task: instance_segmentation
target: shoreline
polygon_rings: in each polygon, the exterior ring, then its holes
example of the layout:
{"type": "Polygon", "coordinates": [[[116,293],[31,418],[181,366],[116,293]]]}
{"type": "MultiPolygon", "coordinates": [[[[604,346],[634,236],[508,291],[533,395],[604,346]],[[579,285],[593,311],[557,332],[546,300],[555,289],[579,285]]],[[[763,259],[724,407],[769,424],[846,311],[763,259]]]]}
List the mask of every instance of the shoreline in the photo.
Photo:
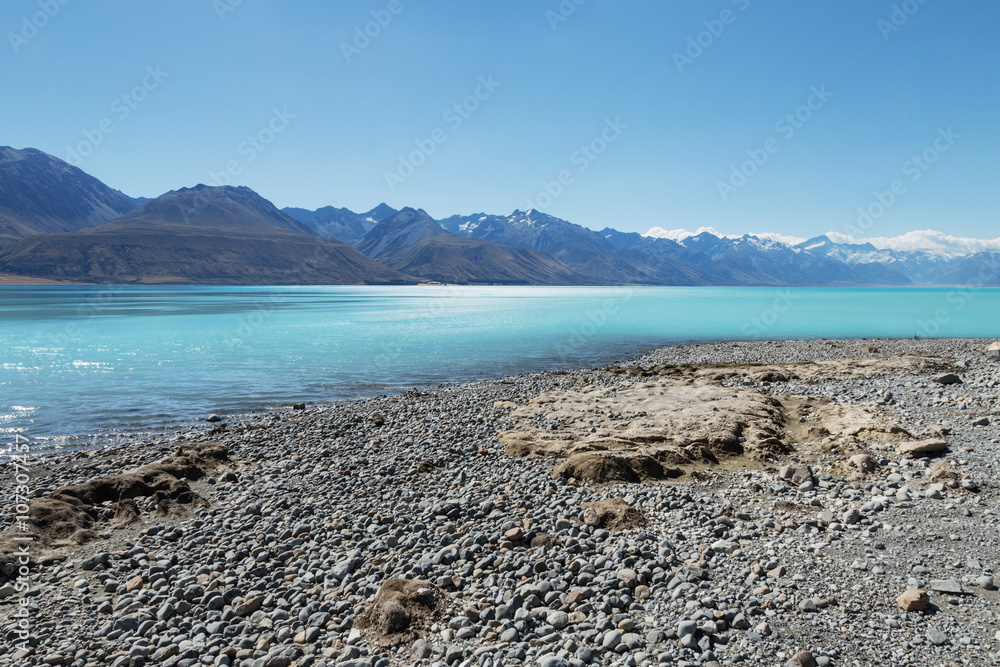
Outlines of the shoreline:
{"type": "Polygon", "coordinates": [[[598,288],[621,287],[635,288],[650,287],[656,288],[709,287],[758,289],[762,288],[785,289],[950,289],[979,290],[1000,289],[1000,285],[959,283],[951,284],[920,284],[898,285],[868,284],[849,285],[831,284],[810,285],[806,284],[701,284],[689,285],[630,283],[585,284],[445,283],[432,281],[391,283],[291,283],[284,284],[266,283],[201,282],[178,280],[168,277],[156,277],[127,282],[91,282],[42,278],[12,274],[0,274],[0,288],[7,286],[62,286],[73,285],[91,287],[144,287],[155,286],[176,287],[193,286],[216,287],[358,287],[362,286],[379,287],[397,287],[401,286],[420,287],[589,287],[598,288]]]}
{"type": "MultiPolygon", "coordinates": [[[[293,397],[267,406],[260,406],[243,410],[218,409],[192,421],[177,414],[172,424],[149,430],[136,430],[124,427],[119,430],[84,434],[43,435],[31,439],[46,442],[85,439],[92,444],[86,447],[61,446],[54,451],[47,451],[44,456],[61,457],[81,452],[114,450],[120,447],[135,447],[153,443],[173,442],[177,435],[197,437],[202,429],[210,430],[212,426],[206,426],[206,418],[212,414],[218,414],[224,422],[232,421],[238,424],[252,422],[273,414],[283,414],[289,412],[294,404],[303,401],[311,408],[332,408],[338,405],[400,395],[410,391],[433,391],[511,378],[595,369],[603,366],[578,367],[567,361],[564,367],[542,370],[529,370],[511,375],[493,376],[487,374],[479,377],[446,382],[377,389],[370,394],[342,398],[313,400],[293,397]]],[[[794,338],[765,340],[709,339],[698,341],[689,341],[637,348],[635,352],[608,360],[605,365],[617,365],[634,363],[663,349],[699,347],[703,346],[808,344],[827,341],[835,343],[854,342],[876,343],[881,342],[908,343],[912,338],[859,338],[837,339],[815,338],[794,338]]],[[[918,340],[929,342],[952,342],[963,341],[986,345],[997,339],[991,338],[926,338],[918,340]]]]}
{"type": "MultiPolygon", "coordinates": [[[[1000,565],[997,506],[1000,365],[982,354],[990,339],[813,340],[805,341],[737,341],[661,347],[600,368],[530,373],[249,415],[216,432],[47,456],[32,475],[35,491],[58,488],[159,461],[182,445],[215,441],[228,447],[228,461],[211,463],[189,489],[208,504],[176,507],[162,518],[151,498],[139,496],[134,517],[120,527],[99,519],[100,539],[64,553],[63,567],[39,566],[32,571],[35,637],[48,642],[25,656],[0,652],[0,664],[38,664],[72,642],[89,646],[85,664],[130,647],[158,664],[179,664],[204,651],[231,665],[288,657],[288,664],[376,663],[425,664],[473,659],[476,664],[539,664],[547,658],[575,665],[672,662],[775,665],[808,650],[818,664],[981,664],[997,658],[993,611],[1000,595],[984,582],[1000,565]],[[559,474],[569,442],[586,454],[590,441],[673,420],[671,407],[628,415],[630,404],[653,388],[707,391],[722,411],[720,426],[745,417],[743,404],[726,405],[728,395],[782,404],[783,454],[751,450],[763,418],[757,407],[742,430],[742,454],[729,456],[732,441],[707,439],[655,453],[682,474],[661,479],[626,456],[624,468],[600,469],[591,483],[559,474]],[[401,644],[387,649],[386,638],[357,630],[384,580],[400,576],[428,581],[439,590],[439,608],[401,644]],[[617,529],[609,516],[594,523],[580,504],[617,499],[642,516],[645,524],[617,529]],[[928,459],[903,456],[897,448],[943,424],[946,453],[928,459]],[[931,591],[926,612],[903,612],[894,599],[909,587],[931,591]],[[508,442],[513,431],[548,449],[513,457],[508,442]],[[60,607],[80,608],[76,619],[56,630],[60,607]],[[933,374],[958,373],[964,384],[945,385],[930,381],[933,374]],[[187,603],[171,594],[179,586],[200,588],[187,603]],[[852,467],[851,457],[868,455],[872,470],[852,467]],[[187,616],[201,633],[186,634],[177,623],[187,616]],[[308,558],[291,574],[285,554],[308,558]],[[158,587],[159,572],[168,566],[175,573],[158,587]],[[163,565],[169,552],[181,553],[184,560],[163,565]],[[587,419],[573,412],[584,399],[587,419]]],[[[9,625],[17,594],[0,600],[0,622],[9,625]]],[[[631,446],[652,447],[642,432],[631,446]]]]}

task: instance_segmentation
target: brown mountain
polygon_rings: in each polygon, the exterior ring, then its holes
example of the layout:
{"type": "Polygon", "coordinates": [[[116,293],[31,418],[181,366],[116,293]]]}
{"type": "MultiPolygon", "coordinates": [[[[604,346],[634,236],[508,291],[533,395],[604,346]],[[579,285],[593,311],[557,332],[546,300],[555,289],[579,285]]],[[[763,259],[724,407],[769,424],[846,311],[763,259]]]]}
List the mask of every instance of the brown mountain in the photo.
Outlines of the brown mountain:
{"type": "Polygon", "coordinates": [[[375,262],[342,242],[319,236],[246,187],[212,187],[202,185],[170,192],[146,203],[125,216],[77,232],[34,236],[0,251],[0,273],[46,279],[88,282],[142,283],[163,282],[230,284],[341,284],[414,282],[413,278],[375,262]]]}
{"type": "Polygon", "coordinates": [[[21,150],[0,146],[0,247],[13,244],[22,239],[36,234],[70,232],[97,225],[127,213],[135,208],[138,202],[67,163],[36,149],[28,148],[21,150]]]}
{"type": "Polygon", "coordinates": [[[477,239],[447,234],[426,237],[415,243],[379,258],[385,265],[407,274],[434,281],[463,284],[560,285],[589,284],[593,283],[549,255],[539,252],[507,247],[477,239]]]}

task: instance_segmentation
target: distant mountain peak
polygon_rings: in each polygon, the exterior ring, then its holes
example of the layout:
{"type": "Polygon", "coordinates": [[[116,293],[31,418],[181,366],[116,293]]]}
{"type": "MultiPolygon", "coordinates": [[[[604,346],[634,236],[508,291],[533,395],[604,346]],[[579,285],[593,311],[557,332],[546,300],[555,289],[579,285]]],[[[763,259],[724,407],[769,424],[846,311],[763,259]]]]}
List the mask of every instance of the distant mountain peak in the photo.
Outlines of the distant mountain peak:
{"type": "Polygon", "coordinates": [[[44,152],[33,148],[19,149],[6,146],[0,148],[0,246],[11,244],[23,238],[39,234],[75,231],[100,224],[130,211],[136,207],[137,202],[119,191],[111,188],[82,170],[44,152]]]}
{"type": "Polygon", "coordinates": [[[377,223],[397,213],[397,210],[389,206],[385,202],[381,202],[374,208],[362,214],[366,218],[374,220],[377,223]]]}
{"type": "Polygon", "coordinates": [[[246,186],[211,186],[200,184],[170,191],[143,204],[130,213],[102,226],[118,228],[153,227],[193,227],[201,231],[213,230],[249,234],[297,233],[315,235],[314,231],[302,223],[279,210],[269,201],[246,186]]]}
{"type": "Polygon", "coordinates": [[[397,251],[429,236],[443,235],[449,233],[423,210],[405,207],[395,214],[382,221],[373,228],[357,243],[356,248],[369,257],[376,258],[397,251]]]}
{"type": "Polygon", "coordinates": [[[337,239],[353,246],[357,245],[365,235],[381,221],[394,215],[399,212],[383,202],[365,213],[356,213],[350,209],[327,206],[312,211],[300,208],[286,208],[281,210],[304,224],[321,236],[337,239]]]}

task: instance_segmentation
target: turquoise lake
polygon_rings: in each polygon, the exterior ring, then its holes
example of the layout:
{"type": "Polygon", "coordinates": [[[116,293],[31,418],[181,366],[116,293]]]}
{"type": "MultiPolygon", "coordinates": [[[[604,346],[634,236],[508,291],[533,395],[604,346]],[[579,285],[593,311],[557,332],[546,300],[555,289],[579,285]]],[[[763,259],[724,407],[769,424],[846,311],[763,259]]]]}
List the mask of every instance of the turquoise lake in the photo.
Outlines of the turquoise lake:
{"type": "Polygon", "coordinates": [[[661,345],[695,341],[758,339],[914,337],[994,337],[1000,334],[1000,289],[925,289],[646,287],[376,287],[49,286],[0,288],[0,430],[8,443],[19,433],[39,442],[38,450],[89,446],[117,433],[162,433],[202,420],[211,413],[224,415],[393,392],[401,389],[539,370],[591,366],[661,345]]]}

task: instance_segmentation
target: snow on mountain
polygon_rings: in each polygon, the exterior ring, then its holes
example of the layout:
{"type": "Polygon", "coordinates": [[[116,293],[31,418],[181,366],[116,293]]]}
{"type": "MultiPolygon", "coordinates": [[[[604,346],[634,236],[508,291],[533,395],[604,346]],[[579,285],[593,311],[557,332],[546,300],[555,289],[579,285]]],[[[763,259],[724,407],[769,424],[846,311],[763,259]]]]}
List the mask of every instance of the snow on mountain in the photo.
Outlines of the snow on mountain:
{"type": "MultiPolygon", "coordinates": [[[[654,238],[663,238],[678,241],[704,233],[708,233],[719,238],[741,239],[741,235],[724,235],[713,227],[700,227],[697,231],[693,232],[683,228],[669,230],[659,227],[653,227],[643,235],[654,238]]],[[[766,239],[793,246],[801,243],[807,239],[794,236],[767,232],[749,234],[759,239],[766,239]]]]}
{"type": "Polygon", "coordinates": [[[653,227],[642,236],[657,238],[662,238],[679,242],[684,239],[700,235],[706,233],[716,237],[723,237],[724,235],[712,227],[701,227],[696,231],[693,232],[683,228],[673,229],[670,230],[659,227],[653,227]]]}
{"type": "MultiPolygon", "coordinates": [[[[789,246],[794,246],[809,252],[817,252],[846,261],[850,257],[852,262],[863,261],[889,261],[900,257],[890,252],[909,253],[921,253],[942,258],[957,258],[985,252],[1000,251],[1000,239],[980,239],[956,236],[933,230],[916,230],[894,237],[876,237],[859,239],[837,232],[832,232],[810,239],[775,233],[756,233],[748,235],[762,241],[769,240],[789,246]]],[[[684,228],[670,229],[652,227],[642,236],[669,239],[683,244],[686,239],[694,238],[706,233],[718,238],[739,239],[742,235],[726,235],[711,227],[700,227],[695,232],[684,228]]]]}
{"type": "Polygon", "coordinates": [[[916,230],[894,237],[876,237],[865,239],[856,239],[840,233],[831,232],[826,235],[833,242],[839,244],[869,244],[880,250],[892,250],[906,252],[922,252],[947,258],[961,257],[977,253],[1000,250],[1000,239],[980,239],[959,237],[934,230],[916,230]]]}

